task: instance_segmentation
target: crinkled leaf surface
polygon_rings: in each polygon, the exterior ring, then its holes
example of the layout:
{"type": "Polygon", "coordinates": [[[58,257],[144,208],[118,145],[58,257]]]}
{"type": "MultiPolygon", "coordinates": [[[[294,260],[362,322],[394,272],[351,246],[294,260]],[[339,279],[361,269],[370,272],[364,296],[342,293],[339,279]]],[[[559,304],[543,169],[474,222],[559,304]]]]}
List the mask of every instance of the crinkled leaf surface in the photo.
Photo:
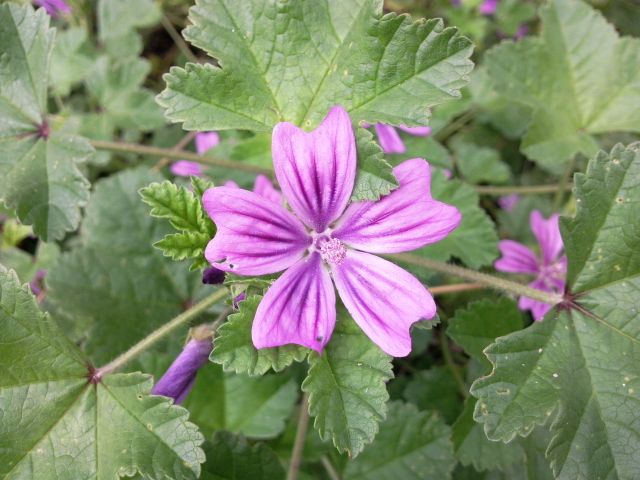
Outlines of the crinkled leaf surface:
{"type": "Polygon", "coordinates": [[[346,452],[353,457],[357,456],[363,449],[365,445],[373,440],[378,430],[378,425],[385,417],[387,408],[386,403],[389,397],[385,383],[393,377],[391,359],[368,339],[342,307],[338,311],[338,320],[331,339],[322,354],[310,353],[310,367],[307,378],[303,382],[302,389],[309,394],[309,412],[315,418],[314,425],[323,440],[331,438],[339,451],[346,452]]]}
{"type": "Polygon", "coordinates": [[[459,226],[443,240],[418,250],[414,253],[431,258],[444,261],[454,256],[461,259],[464,263],[473,268],[491,264],[498,254],[498,238],[493,222],[487,214],[479,205],[479,197],[474,188],[455,179],[447,180],[441,172],[432,172],[432,179],[431,192],[434,199],[456,206],[462,212],[462,220],[459,226]]]}
{"type": "Polygon", "coordinates": [[[378,200],[380,196],[387,195],[398,186],[398,182],[393,174],[391,165],[385,159],[381,148],[373,139],[373,135],[367,130],[359,127],[356,131],[357,154],[358,158],[357,174],[352,194],[351,201],[378,200]]]}
{"type": "Polygon", "coordinates": [[[541,11],[543,27],[541,37],[531,37],[519,42],[506,42],[491,50],[487,55],[486,62],[497,91],[509,100],[531,106],[534,110],[533,118],[522,144],[522,151],[549,171],[561,173],[567,160],[578,151],[589,156],[595,154],[599,146],[592,135],[612,131],[640,132],[640,71],[637,67],[640,57],[640,38],[620,38],[612,25],[607,23],[600,13],[581,0],[552,0],[541,11]]]}
{"type": "Polygon", "coordinates": [[[255,438],[269,438],[277,436],[284,430],[286,421],[292,413],[298,397],[298,387],[292,378],[285,374],[250,377],[243,375],[225,373],[219,365],[209,364],[200,370],[193,389],[187,398],[185,405],[191,413],[192,419],[207,435],[215,431],[224,430],[255,438]]]}
{"type": "Polygon", "coordinates": [[[182,260],[188,258],[196,259],[192,267],[209,265],[204,256],[204,250],[207,244],[215,234],[215,226],[204,210],[201,200],[201,194],[198,187],[204,187],[204,185],[194,183],[194,192],[168,181],[160,183],[154,183],[140,190],[140,194],[144,202],[151,206],[151,216],[167,219],[178,233],[169,234],[154,244],[158,248],[167,256],[175,260],[182,260]]]}
{"type": "Polygon", "coordinates": [[[60,95],[65,96],[69,94],[72,87],[76,84],[85,79],[91,72],[95,60],[91,57],[94,53],[87,40],[87,30],[82,27],[73,27],[66,30],[58,30],[56,34],[56,39],[51,60],[50,81],[52,88],[60,95]]]}
{"type": "Polygon", "coordinates": [[[628,147],[616,146],[609,155],[601,153],[590,161],[586,174],[577,174],[575,191],[578,208],[575,219],[562,219],[561,228],[569,260],[569,286],[571,293],[562,308],[553,310],[541,321],[526,329],[499,339],[484,352],[495,367],[491,375],[476,381],[471,391],[478,399],[475,415],[476,420],[484,423],[489,438],[507,441],[518,434],[525,435],[551,417],[553,438],[547,451],[555,476],[563,479],[586,478],[633,479],[640,470],[640,418],[637,414],[640,404],[640,317],[638,313],[638,295],[640,291],[640,188],[640,155],[637,143],[628,147]]]}
{"type": "Polygon", "coordinates": [[[80,208],[86,204],[89,196],[89,183],[75,165],[86,159],[94,149],[83,139],[58,133],[44,134],[49,129],[46,109],[49,68],[55,33],[49,26],[49,17],[42,8],[36,12],[29,6],[22,7],[11,3],[0,5],[0,196],[10,208],[14,208],[22,222],[33,226],[34,232],[44,240],[61,239],[67,231],[75,230],[80,220],[80,208]]]}
{"type": "Polygon", "coordinates": [[[306,128],[317,125],[332,105],[341,104],[348,110],[355,124],[362,120],[395,124],[425,125],[429,118],[428,107],[459,96],[459,89],[466,84],[472,64],[469,60],[472,48],[470,41],[458,35],[455,29],[444,27],[441,20],[411,22],[409,17],[382,13],[383,0],[329,0],[324,2],[252,0],[241,2],[226,0],[199,0],[190,13],[191,26],[185,30],[185,38],[217,59],[221,66],[188,64],[185,69],[174,67],[166,78],[167,88],[157,99],[167,110],[167,116],[190,130],[214,130],[235,128],[269,132],[277,122],[285,120],[306,128]]]}
{"type": "Polygon", "coordinates": [[[203,468],[201,480],[284,480],[286,475],[283,467],[275,453],[264,443],[249,444],[243,436],[221,431],[215,434],[211,442],[207,442],[204,447],[207,460],[203,468]]]}
{"type": "Polygon", "coordinates": [[[138,190],[163,178],[144,169],[135,169],[117,174],[96,183],[94,194],[86,210],[86,217],[81,230],[80,245],[62,256],[59,262],[51,268],[47,277],[50,290],[47,298],[77,332],[79,337],[86,337],[82,347],[96,363],[107,362],[147,334],[179,313],[193,300],[198,300],[209,290],[202,286],[199,273],[188,274],[187,267],[162,256],[150,243],[168,233],[169,225],[148,215],[148,207],[139,199],[138,190]]]}
{"type": "Polygon", "coordinates": [[[137,373],[107,376],[98,384],[89,383],[88,363],[79,349],[66,338],[48,316],[39,310],[35,300],[25,286],[21,286],[14,272],[0,269],[0,419],[0,476],[4,479],[35,479],[54,478],[68,480],[82,479],[111,480],[122,475],[142,474],[146,478],[197,478],[205,455],[200,448],[203,438],[195,426],[187,421],[188,413],[184,408],[174,406],[167,398],[149,395],[152,384],[150,377],[137,373]]]}
{"type": "Polygon", "coordinates": [[[387,418],[380,426],[380,431],[372,444],[367,447],[361,455],[348,463],[344,473],[345,480],[424,479],[438,480],[450,478],[455,462],[450,437],[450,429],[438,415],[432,412],[421,412],[413,405],[400,402],[392,402],[389,406],[387,418]]]}
{"type": "Polygon", "coordinates": [[[239,312],[229,315],[229,321],[219,327],[210,358],[214,363],[221,364],[225,371],[232,371],[253,376],[261,376],[271,369],[277,372],[281,371],[295,361],[302,361],[310,351],[303,347],[291,344],[273,348],[265,348],[258,350],[253,346],[251,332],[252,325],[255,314],[262,297],[258,296],[251,296],[239,303],[239,312]]]}

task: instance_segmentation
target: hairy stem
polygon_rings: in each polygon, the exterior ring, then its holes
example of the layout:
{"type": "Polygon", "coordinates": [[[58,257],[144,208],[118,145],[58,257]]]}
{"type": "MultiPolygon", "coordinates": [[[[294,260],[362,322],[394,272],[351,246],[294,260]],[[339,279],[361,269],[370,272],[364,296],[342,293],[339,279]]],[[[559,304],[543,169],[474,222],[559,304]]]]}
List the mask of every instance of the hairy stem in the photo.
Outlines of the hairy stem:
{"type": "MultiPolygon", "coordinates": [[[[515,186],[476,186],[475,189],[479,194],[493,195],[498,196],[511,194],[515,193],[520,195],[553,193],[557,192],[559,188],[559,184],[554,184],[550,185],[515,186]]],[[[562,186],[565,189],[571,189],[572,185],[573,184],[567,183],[562,186]]]]}
{"type": "Polygon", "coordinates": [[[473,283],[465,283],[446,285],[431,287],[430,286],[429,290],[432,295],[439,295],[469,291],[485,289],[488,288],[485,284],[475,282],[473,283]]]}
{"type": "Polygon", "coordinates": [[[545,303],[552,305],[562,302],[563,299],[561,295],[548,292],[532,288],[525,285],[498,277],[443,262],[433,260],[410,254],[391,254],[386,256],[387,258],[433,270],[443,273],[453,275],[470,281],[479,283],[498,290],[520,296],[524,296],[545,303]]]}
{"type": "Polygon", "coordinates": [[[301,401],[296,433],[287,478],[287,480],[297,480],[299,468],[301,463],[309,420],[309,397],[308,393],[304,393],[301,401]]]}
{"type": "Polygon", "coordinates": [[[210,295],[189,309],[179,315],[150,334],[128,350],[106,365],[97,370],[94,377],[98,379],[120,368],[176,329],[192,320],[216,303],[224,298],[227,294],[227,289],[220,289],[210,295]]]}
{"type": "Polygon", "coordinates": [[[202,155],[192,152],[162,148],[144,145],[119,142],[96,140],[89,141],[95,149],[102,150],[133,153],[141,155],[147,155],[172,159],[182,159],[196,162],[208,165],[232,169],[252,173],[259,173],[272,176],[272,170],[245,163],[212,157],[208,155],[202,155]]]}

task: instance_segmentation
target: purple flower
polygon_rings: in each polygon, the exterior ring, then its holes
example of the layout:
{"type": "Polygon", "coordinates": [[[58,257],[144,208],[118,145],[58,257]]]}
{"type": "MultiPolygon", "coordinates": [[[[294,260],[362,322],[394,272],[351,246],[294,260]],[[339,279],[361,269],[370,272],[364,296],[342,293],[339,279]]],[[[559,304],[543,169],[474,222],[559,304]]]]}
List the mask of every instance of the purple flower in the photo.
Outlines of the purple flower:
{"type": "Polygon", "coordinates": [[[289,123],[279,123],[273,131],[272,150],[275,172],[284,197],[294,213],[275,203],[267,202],[254,192],[223,186],[207,190],[203,197],[204,208],[217,225],[217,233],[206,248],[205,257],[215,267],[241,275],[262,275],[286,270],[269,288],[259,306],[253,323],[252,336],[256,348],[273,347],[293,343],[321,351],[331,337],[336,319],[334,282],[342,302],[365,333],[389,355],[406,356],[411,350],[410,325],[419,320],[432,318],[436,310],[432,296],[414,276],[390,262],[371,254],[409,251],[440,240],[458,226],[461,216],[456,208],[432,199],[430,193],[430,166],[421,158],[405,161],[393,170],[401,186],[380,200],[349,203],[356,175],[356,149],[353,131],[348,114],[341,106],[335,106],[317,129],[308,133],[289,123]]]}
{"type": "Polygon", "coordinates": [[[198,371],[207,361],[212,348],[212,342],[210,338],[200,340],[196,339],[190,340],[162,377],[154,386],[151,393],[157,395],[161,395],[173,398],[176,404],[182,403],[193,386],[198,371]]]}
{"type": "Polygon", "coordinates": [[[529,32],[529,26],[525,24],[521,24],[518,28],[515,35],[515,39],[521,39],[525,37],[529,32]]]}
{"type": "MultiPolygon", "coordinates": [[[[185,160],[180,160],[173,163],[170,168],[171,173],[177,176],[202,176],[202,167],[199,163],[185,160]]],[[[203,132],[195,134],[195,142],[196,152],[201,155],[202,155],[219,144],[219,136],[217,132],[203,132]]]]}
{"type": "MultiPolygon", "coordinates": [[[[381,148],[386,154],[405,153],[406,148],[399,134],[393,126],[380,123],[376,123],[375,128],[381,148]]],[[[396,127],[410,134],[416,136],[427,136],[431,134],[431,127],[409,127],[402,125],[396,127]]]]}
{"type": "Polygon", "coordinates": [[[34,0],[34,4],[40,7],[43,7],[50,16],[54,17],[60,14],[67,14],[71,12],[71,7],[63,0],[34,0]]]}
{"type": "Polygon", "coordinates": [[[452,6],[457,7],[461,6],[462,0],[451,0],[451,4],[452,6]]]}
{"type": "Polygon", "coordinates": [[[500,208],[508,212],[512,211],[520,200],[520,196],[514,193],[509,195],[500,197],[498,201],[500,208]]]}
{"type": "Polygon", "coordinates": [[[479,12],[483,15],[493,15],[496,11],[498,4],[498,0],[484,0],[479,9],[479,12]]]}
{"type": "MultiPolygon", "coordinates": [[[[531,228],[540,246],[541,255],[537,256],[526,246],[512,240],[503,240],[499,244],[502,257],[496,261],[494,265],[497,270],[505,272],[535,275],[535,280],[529,284],[530,287],[554,293],[563,293],[565,285],[567,258],[562,254],[563,244],[558,225],[559,216],[555,213],[548,220],[544,219],[539,211],[533,211],[530,216],[530,222],[531,228]]],[[[535,320],[540,321],[552,306],[526,297],[521,297],[519,301],[519,309],[524,310],[530,310],[535,320]]]]}
{"type": "Polygon", "coordinates": [[[44,289],[44,279],[46,275],[47,271],[43,269],[39,269],[34,276],[29,284],[32,292],[35,296],[39,298],[44,289]]]}
{"type": "Polygon", "coordinates": [[[225,272],[222,271],[214,267],[210,267],[205,269],[202,276],[202,283],[207,284],[214,285],[223,283],[225,276],[225,272]]]}

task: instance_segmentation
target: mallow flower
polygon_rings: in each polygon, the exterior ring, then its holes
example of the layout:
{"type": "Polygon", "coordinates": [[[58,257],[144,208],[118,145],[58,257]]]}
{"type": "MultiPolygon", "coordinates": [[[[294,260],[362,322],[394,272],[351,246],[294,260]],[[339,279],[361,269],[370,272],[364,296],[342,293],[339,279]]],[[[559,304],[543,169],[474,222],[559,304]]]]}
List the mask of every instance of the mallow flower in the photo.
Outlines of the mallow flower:
{"type": "MultiPolygon", "coordinates": [[[[510,240],[503,240],[498,244],[502,257],[495,262],[494,266],[498,271],[531,275],[535,275],[535,279],[529,285],[530,287],[554,293],[564,293],[567,259],[562,253],[564,248],[558,225],[559,218],[557,214],[551,215],[549,219],[545,219],[539,211],[531,211],[530,222],[531,229],[539,244],[540,250],[540,255],[536,255],[533,251],[523,244],[510,240]]],[[[518,306],[522,311],[530,310],[534,319],[539,322],[553,306],[525,297],[520,297],[518,306]]]]}
{"type": "MultiPolygon", "coordinates": [[[[384,153],[389,154],[397,153],[398,154],[405,153],[406,149],[405,145],[396,129],[398,128],[405,132],[415,136],[426,136],[430,135],[432,130],[430,126],[410,127],[403,125],[396,127],[378,122],[374,127],[381,147],[384,153]]],[[[365,129],[371,125],[364,124],[365,129]]]]}
{"type": "Polygon", "coordinates": [[[498,201],[500,208],[508,212],[512,212],[520,200],[520,195],[513,193],[499,198],[498,201]]]}
{"type": "Polygon", "coordinates": [[[480,6],[479,11],[482,15],[491,15],[495,14],[496,11],[498,6],[498,0],[484,0],[480,6]]]}
{"type": "MultiPolygon", "coordinates": [[[[202,155],[219,144],[219,136],[217,132],[212,131],[210,132],[201,132],[196,134],[195,139],[195,144],[196,152],[200,155],[202,155]]],[[[202,176],[202,167],[199,163],[185,160],[180,160],[173,163],[170,168],[171,173],[177,176],[202,176]]]]}
{"type": "Polygon", "coordinates": [[[321,351],[330,339],[336,322],[335,288],[349,312],[368,337],[387,353],[394,356],[406,356],[411,350],[410,326],[421,319],[430,319],[435,315],[436,307],[432,296],[414,276],[392,263],[373,254],[409,251],[442,239],[458,226],[461,216],[457,208],[432,199],[430,193],[430,166],[422,159],[407,160],[393,169],[400,187],[376,201],[350,202],[356,174],[356,148],[353,129],[347,112],[341,106],[334,106],[319,127],[308,133],[287,122],[276,124],[272,139],[272,151],[275,174],[284,197],[291,211],[252,192],[225,186],[208,189],[203,196],[204,208],[217,226],[217,232],[204,251],[207,261],[221,270],[247,276],[284,272],[267,291],[258,308],[252,325],[252,339],[256,348],[274,347],[292,343],[321,351]]]}
{"type": "Polygon", "coordinates": [[[34,0],[34,4],[38,6],[43,7],[50,16],[55,17],[61,14],[67,14],[71,12],[71,7],[63,0],[34,0]]]}

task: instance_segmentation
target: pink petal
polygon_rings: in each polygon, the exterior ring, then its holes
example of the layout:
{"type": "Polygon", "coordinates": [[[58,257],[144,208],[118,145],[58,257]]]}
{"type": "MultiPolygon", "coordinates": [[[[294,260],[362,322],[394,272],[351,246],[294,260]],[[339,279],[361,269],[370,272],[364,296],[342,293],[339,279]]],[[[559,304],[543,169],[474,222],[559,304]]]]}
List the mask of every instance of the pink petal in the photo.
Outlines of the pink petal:
{"type": "Polygon", "coordinates": [[[382,151],[387,154],[403,153],[407,150],[400,136],[393,126],[380,123],[376,123],[375,128],[382,151]]]}
{"type": "Polygon", "coordinates": [[[543,260],[545,265],[549,265],[555,261],[563,248],[563,242],[560,234],[559,225],[559,215],[555,214],[551,215],[549,219],[545,219],[539,211],[533,210],[530,216],[530,223],[531,229],[539,243],[543,260]]]}
{"type": "Polygon", "coordinates": [[[210,132],[205,132],[197,133],[195,138],[195,142],[196,152],[201,155],[218,145],[220,140],[217,132],[214,131],[210,132]]]}
{"type": "Polygon", "coordinates": [[[404,125],[399,125],[398,128],[411,135],[418,136],[428,136],[432,133],[432,128],[428,126],[412,127],[408,127],[404,125]]]}
{"type": "Polygon", "coordinates": [[[238,184],[234,181],[233,180],[229,180],[224,183],[225,188],[226,187],[236,188],[240,188],[238,184]]]}
{"type": "Polygon", "coordinates": [[[356,166],[356,149],[353,131],[348,114],[340,105],[332,108],[320,126],[313,131],[308,133],[287,122],[280,123],[274,128],[272,144],[273,158],[276,176],[285,198],[298,217],[309,227],[321,232],[343,212],[351,195],[355,178],[356,166]]]}
{"type": "MultiPolygon", "coordinates": [[[[518,308],[523,311],[530,310],[535,321],[539,321],[552,309],[552,305],[537,301],[527,297],[520,297],[518,304],[518,308]]],[[[540,279],[537,279],[529,284],[530,287],[546,291],[557,293],[553,289],[548,287],[544,281],[540,279]]]]}
{"type": "Polygon", "coordinates": [[[506,211],[510,212],[514,209],[520,200],[520,196],[514,193],[509,195],[500,197],[498,200],[499,207],[506,211]]]}
{"type": "Polygon", "coordinates": [[[420,282],[408,272],[388,261],[367,253],[349,250],[345,259],[341,264],[332,266],[332,274],[339,294],[344,304],[356,322],[371,340],[390,356],[407,356],[411,350],[410,326],[421,319],[430,319],[436,314],[436,307],[432,296],[420,282]]]}
{"type": "Polygon", "coordinates": [[[413,250],[442,239],[458,226],[462,217],[457,208],[432,199],[430,193],[430,168],[428,163],[421,159],[412,159],[404,162],[394,168],[394,173],[400,184],[398,188],[376,202],[355,202],[350,205],[337,223],[333,236],[354,248],[374,253],[389,253],[413,250]]]}
{"type": "Polygon", "coordinates": [[[267,291],[257,310],[252,327],[252,337],[254,345],[257,349],[292,344],[298,344],[318,351],[322,350],[329,340],[333,331],[336,319],[335,294],[329,273],[323,266],[319,255],[315,253],[299,261],[285,272],[267,291]]]}
{"type": "Polygon", "coordinates": [[[206,211],[217,226],[217,233],[207,246],[205,252],[206,259],[215,267],[226,272],[231,271],[240,275],[260,275],[277,272],[286,269],[300,259],[311,241],[302,224],[289,212],[282,207],[271,202],[266,202],[263,198],[252,192],[237,188],[222,186],[208,189],[203,196],[203,203],[206,211]]]}
{"type": "Polygon", "coordinates": [[[283,198],[281,193],[275,188],[270,180],[264,175],[258,175],[255,180],[253,191],[257,194],[274,203],[279,205],[283,205],[283,198]]]}
{"type": "Polygon", "coordinates": [[[198,163],[184,160],[180,160],[173,163],[170,167],[171,173],[177,176],[202,176],[202,166],[198,163]]]}
{"type": "Polygon", "coordinates": [[[526,246],[517,242],[510,240],[503,240],[499,242],[499,247],[502,257],[495,262],[494,266],[496,270],[504,272],[530,274],[537,274],[539,269],[538,262],[535,254],[526,246]]]}

